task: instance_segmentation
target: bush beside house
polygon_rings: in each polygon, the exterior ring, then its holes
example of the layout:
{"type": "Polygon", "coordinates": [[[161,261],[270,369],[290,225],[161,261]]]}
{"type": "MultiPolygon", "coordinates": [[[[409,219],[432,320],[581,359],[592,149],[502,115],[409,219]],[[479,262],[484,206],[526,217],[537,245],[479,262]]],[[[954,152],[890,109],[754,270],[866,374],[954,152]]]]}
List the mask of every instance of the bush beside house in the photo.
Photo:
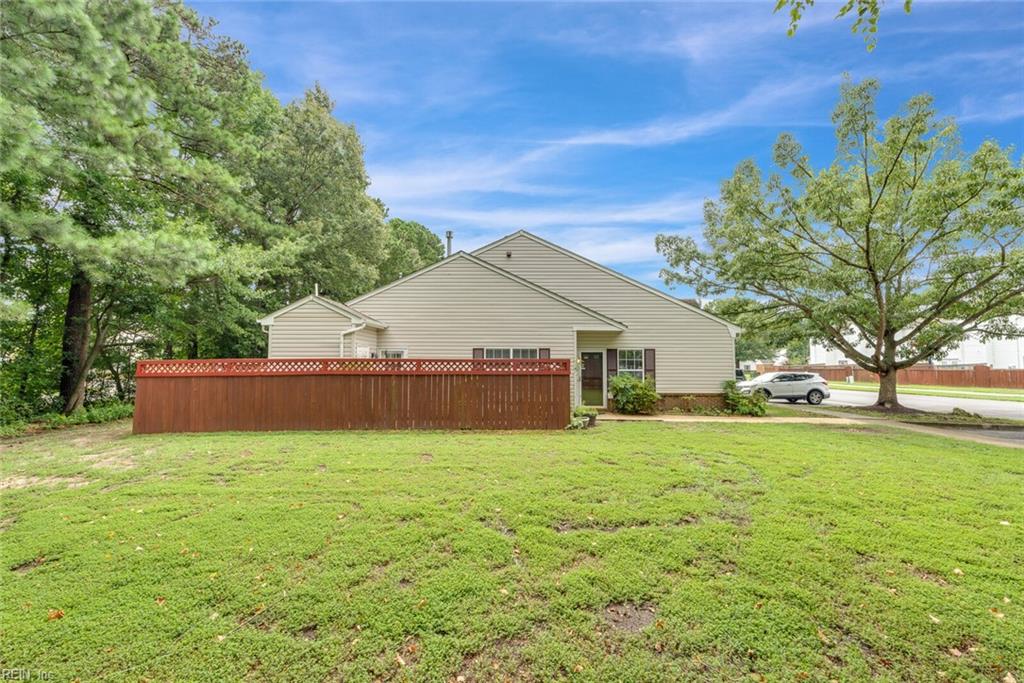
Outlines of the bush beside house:
{"type": "Polygon", "coordinates": [[[661,398],[655,389],[653,382],[647,379],[641,380],[631,375],[619,374],[611,378],[609,386],[614,402],[615,411],[627,414],[653,414],[658,402],[661,398]]]}

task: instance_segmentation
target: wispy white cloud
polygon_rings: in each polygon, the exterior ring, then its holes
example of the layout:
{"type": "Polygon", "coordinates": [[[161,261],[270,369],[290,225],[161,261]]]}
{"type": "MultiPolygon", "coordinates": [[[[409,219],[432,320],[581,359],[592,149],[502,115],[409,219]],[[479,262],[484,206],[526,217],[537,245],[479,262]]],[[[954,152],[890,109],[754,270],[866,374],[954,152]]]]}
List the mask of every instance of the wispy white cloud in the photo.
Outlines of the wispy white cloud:
{"type": "Polygon", "coordinates": [[[965,50],[943,54],[934,58],[909,61],[896,65],[881,66],[877,65],[851,67],[848,71],[860,77],[871,77],[879,79],[882,83],[920,80],[930,82],[940,78],[945,81],[956,80],[975,82],[982,80],[989,83],[1003,82],[1019,87],[1021,73],[1024,68],[1024,46],[986,50],[965,50]]]}
{"type": "Polygon", "coordinates": [[[648,224],[675,224],[699,221],[702,214],[704,195],[691,192],[684,194],[674,194],[654,200],[631,202],[565,202],[550,206],[503,206],[480,208],[469,206],[452,206],[445,202],[422,204],[408,203],[401,206],[405,212],[447,223],[455,222],[485,228],[504,230],[554,227],[571,228],[593,228],[601,226],[648,224]]]}
{"type": "Polygon", "coordinates": [[[779,118],[780,110],[792,111],[794,105],[801,104],[806,97],[826,89],[834,89],[841,77],[833,76],[798,77],[786,80],[774,80],[762,82],[737,100],[721,108],[713,109],[679,118],[665,119],[635,126],[587,132],[566,138],[558,142],[565,145],[599,145],[644,146],[674,144],[713,133],[731,127],[744,125],[773,126],[781,124],[779,118]]]}
{"type": "Polygon", "coordinates": [[[385,198],[391,203],[424,198],[434,199],[470,193],[491,193],[495,192],[528,195],[549,195],[564,194],[568,191],[552,184],[530,179],[544,170],[560,150],[557,146],[543,145],[529,149],[511,152],[500,156],[489,150],[461,151],[447,155],[432,150],[422,156],[392,165],[371,165],[371,192],[385,198]]]}
{"type": "Polygon", "coordinates": [[[1024,92],[1014,92],[987,99],[983,99],[973,96],[962,97],[960,104],[960,112],[957,118],[960,122],[983,123],[1000,123],[1024,117],[1024,92]]]}
{"type": "MultiPolygon", "coordinates": [[[[696,65],[711,65],[722,59],[748,54],[751,47],[757,43],[772,40],[781,42],[786,39],[789,22],[787,12],[773,12],[769,3],[755,5],[756,10],[734,5],[727,18],[685,23],[677,27],[673,35],[666,40],[650,40],[644,42],[643,48],[653,52],[681,57],[696,65]]],[[[834,25],[833,15],[826,9],[807,12],[803,18],[797,33],[801,38],[817,28],[834,25]]]]}
{"type": "Polygon", "coordinates": [[[459,150],[453,155],[430,150],[424,157],[393,164],[371,164],[372,191],[390,203],[423,198],[435,199],[470,193],[505,193],[542,196],[571,194],[571,190],[549,181],[553,171],[566,162],[566,156],[588,147],[612,146],[643,147],[681,143],[737,126],[777,127],[792,119],[794,110],[803,105],[806,98],[822,91],[833,89],[840,80],[839,76],[808,77],[762,83],[737,100],[722,107],[674,119],[665,119],[633,126],[586,131],[498,155],[489,149],[480,152],[481,147],[493,147],[493,141],[477,142],[476,150],[459,150]]]}

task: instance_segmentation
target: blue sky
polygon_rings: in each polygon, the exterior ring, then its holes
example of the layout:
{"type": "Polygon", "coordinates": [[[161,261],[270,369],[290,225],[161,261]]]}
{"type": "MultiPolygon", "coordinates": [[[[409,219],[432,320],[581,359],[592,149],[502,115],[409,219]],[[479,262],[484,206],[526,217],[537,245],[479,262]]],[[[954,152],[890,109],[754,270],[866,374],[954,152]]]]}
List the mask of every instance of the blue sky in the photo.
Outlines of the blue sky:
{"type": "Polygon", "coordinates": [[[833,21],[836,4],[820,3],[808,13],[795,38],[786,37],[786,17],[773,15],[774,0],[741,3],[338,3],[192,2],[199,11],[220,21],[220,31],[245,42],[270,88],[287,103],[318,80],[337,99],[336,117],[355,125],[364,143],[372,193],[387,203],[392,216],[417,220],[439,233],[455,230],[455,248],[468,250],[522,227],[658,287],[662,261],[652,246],[657,232],[700,233],[702,204],[743,158],[753,158],[770,167],[772,142],[781,131],[794,132],[818,166],[831,163],[835,143],[830,118],[844,71],[856,79],[876,76],[882,83],[879,112],[888,117],[913,94],[931,92],[940,114],[957,116],[965,148],[972,150],[986,138],[1024,149],[1024,2],[956,3],[917,0],[908,16],[895,1],[887,3],[875,51],[866,52],[862,36],[850,34],[848,20],[833,21]]]}

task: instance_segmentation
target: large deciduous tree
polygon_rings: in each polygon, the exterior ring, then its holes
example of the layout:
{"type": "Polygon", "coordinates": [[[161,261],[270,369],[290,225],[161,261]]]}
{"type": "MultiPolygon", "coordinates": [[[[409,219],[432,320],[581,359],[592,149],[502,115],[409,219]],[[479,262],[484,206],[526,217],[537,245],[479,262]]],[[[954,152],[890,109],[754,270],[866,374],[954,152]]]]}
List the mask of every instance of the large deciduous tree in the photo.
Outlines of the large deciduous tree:
{"type": "Polygon", "coordinates": [[[418,222],[393,218],[387,222],[386,257],[378,268],[377,286],[382,286],[438,261],[444,257],[444,246],[437,235],[418,222]]]}
{"type": "Polygon", "coordinates": [[[743,329],[736,339],[736,361],[763,361],[771,364],[781,351],[789,363],[800,364],[806,362],[809,354],[810,334],[806,322],[801,319],[780,320],[770,309],[766,309],[760,301],[746,296],[734,296],[708,302],[706,309],[716,315],[734,322],[743,329]]]}
{"type": "Polygon", "coordinates": [[[1024,312],[1024,168],[994,142],[988,140],[972,153],[962,152],[954,121],[937,118],[929,96],[910,99],[899,113],[880,124],[874,107],[879,84],[871,80],[844,84],[833,116],[838,144],[836,159],[827,167],[816,170],[798,143],[786,133],[775,144],[774,160],[785,173],[765,176],[753,161],[744,161],[722,186],[719,200],[705,202],[704,246],[689,236],[659,235],[656,246],[670,266],[661,272],[667,283],[688,283],[704,296],[743,293],[755,296],[781,323],[804,319],[815,337],[842,350],[855,364],[880,375],[879,406],[898,408],[897,371],[933,357],[972,334],[992,337],[1022,332],[1009,317],[1024,312]]]}
{"type": "Polygon", "coordinates": [[[369,183],[363,160],[363,148],[353,126],[339,122],[332,114],[335,105],[326,91],[317,84],[301,98],[285,107],[280,123],[268,142],[256,174],[256,187],[260,194],[265,217],[279,227],[277,237],[291,242],[298,252],[292,267],[278,270],[266,282],[277,295],[279,304],[311,293],[314,283],[331,296],[344,299],[369,289],[377,279],[377,265],[384,259],[386,234],[383,206],[367,195],[369,183]]]}
{"type": "Polygon", "coordinates": [[[13,0],[4,4],[0,37],[0,247],[0,421],[54,409],[73,411],[89,399],[90,381],[95,397],[130,398],[132,362],[141,355],[190,356],[242,356],[262,354],[265,339],[254,321],[263,313],[308,292],[317,281],[330,294],[343,298],[373,287],[389,248],[384,205],[367,195],[368,182],[356,129],[333,118],[331,98],[319,86],[284,108],[249,67],[244,45],[215,33],[213,25],[177,0],[126,0],[117,2],[13,0]]]}

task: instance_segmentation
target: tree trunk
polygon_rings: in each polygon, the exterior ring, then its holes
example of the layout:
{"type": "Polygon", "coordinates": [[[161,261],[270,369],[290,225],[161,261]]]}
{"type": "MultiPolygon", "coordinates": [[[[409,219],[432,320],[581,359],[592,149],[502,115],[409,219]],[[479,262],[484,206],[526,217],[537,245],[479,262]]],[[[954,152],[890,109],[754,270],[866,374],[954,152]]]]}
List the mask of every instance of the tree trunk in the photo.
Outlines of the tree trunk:
{"type": "Polygon", "coordinates": [[[883,366],[879,374],[879,392],[875,407],[881,407],[890,410],[899,410],[901,406],[898,401],[897,390],[897,383],[896,352],[895,333],[886,330],[883,340],[883,366]]]}
{"type": "Polygon", "coordinates": [[[897,370],[891,368],[889,371],[879,374],[879,391],[876,406],[894,410],[900,407],[897,395],[897,370]]]}
{"type": "Polygon", "coordinates": [[[126,396],[123,384],[119,373],[115,365],[108,355],[104,354],[104,360],[113,380],[118,398],[122,403],[126,400],[126,396]]]}
{"type": "Polygon", "coordinates": [[[76,268],[71,278],[63,328],[60,382],[59,389],[64,413],[69,414],[83,405],[84,401],[85,375],[88,371],[87,363],[92,311],[92,284],[87,275],[80,269],[76,268]]]}
{"type": "Polygon", "coordinates": [[[33,366],[36,355],[36,341],[39,328],[41,323],[42,309],[42,305],[38,300],[34,306],[33,315],[27,340],[25,346],[25,356],[26,360],[19,380],[18,397],[21,402],[25,402],[28,397],[28,383],[30,375],[34,370],[33,366]]]}

